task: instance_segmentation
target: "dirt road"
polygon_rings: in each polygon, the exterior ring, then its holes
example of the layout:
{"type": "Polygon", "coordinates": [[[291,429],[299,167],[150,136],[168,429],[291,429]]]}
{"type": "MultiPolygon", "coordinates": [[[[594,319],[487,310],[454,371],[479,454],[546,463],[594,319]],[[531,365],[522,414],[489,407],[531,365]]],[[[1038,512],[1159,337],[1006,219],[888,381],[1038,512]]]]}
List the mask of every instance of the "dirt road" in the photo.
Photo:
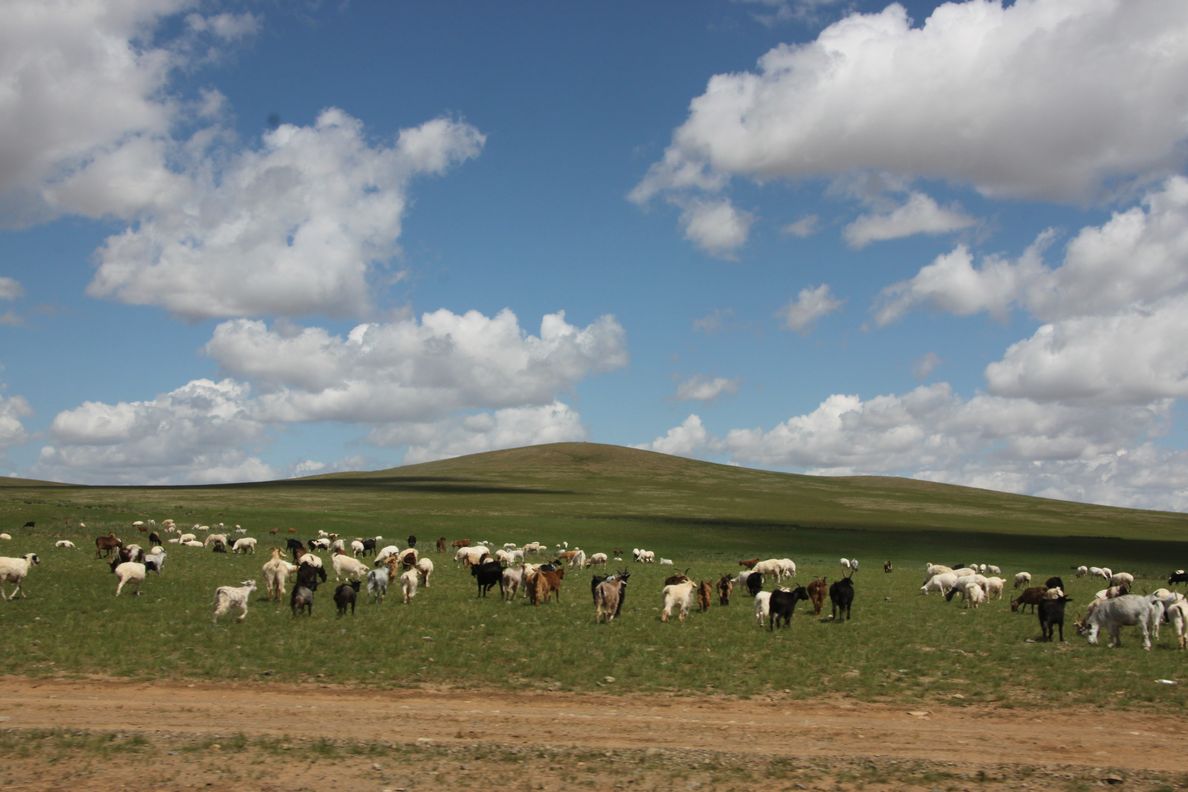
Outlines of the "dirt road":
{"type": "Polygon", "coordinates": [[[780,788],[1046,788],[1124,782],[1128,789],[1188,785],[1182,752],[1156,749],[1183,726],[1176,717],[1061,709],[1039,712],[969,707],[903,707],[844,701],[747,700],[689,697],[428,690],[383,690],[313,686],[23,679],[0,677],[0,722],[7,756],[4,776],[6,789],[371,789],[382,790],[489,787],[491,778],[516,777],[515,789],[551,789],[584,781],[636,789],[742,788],[761,775],[780,788]],[[107,755],[114,747],[131,760],[117,761],[107,755]]]}

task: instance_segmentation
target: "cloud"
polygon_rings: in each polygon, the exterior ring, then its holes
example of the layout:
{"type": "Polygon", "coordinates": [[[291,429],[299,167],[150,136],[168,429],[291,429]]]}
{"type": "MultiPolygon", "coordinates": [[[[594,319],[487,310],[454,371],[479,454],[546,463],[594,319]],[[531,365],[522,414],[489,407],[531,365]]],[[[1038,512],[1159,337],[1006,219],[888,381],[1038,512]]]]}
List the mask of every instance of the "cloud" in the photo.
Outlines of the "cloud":
{"type": "Polygon", "coordinates": [[[649,443],[635,446],[637,448],[680,456],[693,456],[704,452],[710,439],[698,415],[690,414],[682,424],[669,430],[665,435],[649,443]]]}
{"type": "Polygon", "coordinates": [[[159,206],[136,227],[108,238],[98,254],[99,266],[87,294],[135,304],[158,305],[184,317],[195,318],[323,313],[342,316],[364,315],[371,310],[372,272],[396,253],[410,180],[420,174],[437,174],[458,163],[477,156],[486,138],[475,128],[460,122],[437,118],[417,128],[403,130],[392,146],[369,144],[360,122],[338,109],[323,111],[312,127],[282,125],[265,135],[261,149],[237,152],[217,175],[195,173],[189,189],[159,206]]]}
{"type": "Polygon", "coordinates": [[[404,460],[405,465],[494,450],[547,443],[581,441],[586,440],[586,431],[577,412],[564,403],[556,401],[546,405],[508,408],[429,422],[397,425],[377,428],[369,436],[369,441],[380,446],[408,446],[404,460]]]}
{"type": "Polygon", "coordinates": [[[698,318],[693,321],[693,329],[699,332],[710,334],[721,332],[734,317],[734,313],[732,309],[715,309],[708,314],[698,318]]]}
{"type": "Polygon", "coordinates": [[[836,475],[868,474],[908,476],[1022,493],[1119,505],[1182,509],[1188,502],[1183,484],[1188,477],[1188,453],[1160,450],[1153,442],[1167,430],[1172,403],[1170,398],[1141,405],[1090,403],[1069,404],[987,395],[961,399],[945,382],[918,387],[906,393],[881,395],[865,400],[854,394],[831,394],[809,413],[793,416],[771,427],[735,428],[718,437],[709,433],[696,415],[643,448],[689,456],[726,454],[732,462],[754,467],[836,475]],[[1152,460],[1156,467],[1141,467],[1152,460]]]}
{"type": "Polygon", "coordinates": [[[754,217],[737,209],[727,200],[704,201],[698,200],[686,206],[681,216],[685,236],[705,252],[715,257],[732,259],[736,251],[746,243],[754,217]]]}
{"type": "Polygon", "coordinates": [[[738,392],[738,381],[722,377],[708,378],[700,375],[696,375],[678,385],[676,397],[681,400],[712,401],[723,395],[730,395],[738,392]]]}
{"type": "Polygon", "coordinates": [[[27,401],[21,396],[4,397],[0,392],[0,452],[7,448],[22,444],[27,441],[29,437],[22,420],[31,416],[33,412],[27,401]]]}
{"type": "Polygon", "coordinates": [[[930,197],[920,192],[912,192],[904,203],[888,212],[862,215],[844,228],[843,235],[849,247],[860,249],[873,242],[902,238],[918,234],[938,235],[973,226],[976,221],[956,207],[942,208],[930,197]]]}
{"type": "Polygon", "coordinates": [[[1052,268],[1045,263],[1044,255],[1055,239],[1054,231],[1045,231],[1015,260],[993,254],[978,262],[963,244],[924,267],[913,278],[884,288],[876,303],[876,320],[881,326],[893,322],[911,310],[926,306],[963,316],[985,311],[1001,319],[1016,305],[1043,320],[1058,320],[1081,316],[1108,316],[1188,290],[1188,184],[1188,177],[1173,176],[1145,195],[1139,205],[1115,212],[1103,225],[1083,227],[1065,246],[1062,261],[1052,268]]]}
{"type": "Polygon", "coordinates": [[[20,283],[15,279],[3,276],[0,276],[0,300],[15,300],[23,296],[24,292],[20,283]]]}
{"type": "Polygon", "coordinates": [[[89,401],[55,416],[49,430],[50,444],[43,447],[33,471],[38,477],[84,484],[142,484],[216,483],[273,479],[278,477],[276,471],[247,450],[267,443],[266,426],[251,415],[248,387],[230,380],[216,382],[200,378],[150,401],[107,403],[89,401]]]}
{"type": "Polygon", "coordinates": [[[805,332],[819,319],[837,310],[843,305],[843,301],[835,299],[828,284],[822,284],[816,287],[802,289],[799,293],[797,299],[782,308],[778,313],[786,328],[801,333],[805,332]]]}
{"type": "Polygon", "coordinates": [[[0,225],[22,226],[45,221],[65,213],[127,218],[156,202],[152,190],[175,191],[181,181],[167,163],[183,154],[171,136],[193,122],[186,102],[169,90],[172,75],[217,56],[225,43],[252,34],[258,26],[253,15],[218,14],[207,18],[193,13],[187,26],[179,28],[166,22],[192,5],[188,0],[124,0],[118,3],[64,3],[39,0],[11,0],[5,4],[5,23],[0,30],[0,74],[6,75],[6,89],[0,92],[0,225]],[[104,179],[124,167],[135,167],[136,178],[104,179]]]}
{"type": "Polygon", "coordinates": [[[755,71],[714,75],[703,94],[692,100],[688,118],[674,133],[668,149],[631,193],[638,203],[662,193],[720,189],[732,178],[801,180],[869,170],[970,185],[985,196],[1084,202],[1116,182],[1169,174],[1184,162],[1188,97],[1181,88],[1188,65],[1188,49],[1178,45],[1188,29],[1188,5],[1146,0],[1043,0],[1008,5],[972,0],[939,5],[920,26],[913,26],[903,5],[893,4],[877,14],[851,14],[826,28],[810,43],[778,46],[761,57],[755,71]]]}
{"type": "Polygon", "coordinates": [[[929,351],[918,359],[913,366],[913,376],[918,380],[922,380],[927,379],[938,366],[942,363],[942,360],[936,353],[929,351]]]}
{"type": "Polygon", "coordinates": [[[473,310],[461,315],[442,309],[417,318],[357,326],[343,339],[320,328],[272,327],[260,321],[238,320],[220,323],[204,350],[227,372],[256,386],[260,413],[270,421],[427,422],[441,419],[457,411],[546,405],[590,374],[621,368],[627,361],[625,331],[612,316],[604,316],[582,329],[568,323],[563,312],[543,316],[537,336],[523,332],[514,313],[505,309],[492,318],[473,310]]]}
{"type": "Polygon", "coordinates": [[[781,232],[786,235],[798,238],[806,238],[813,235],[817,232],[819,224],[819,217],[815,214],[809,214],[783,226],[781,232]]]}
{"type": "Polygon", "coordinates": [[[1040,326],[1031,337],[1010,345],[1002,359],[987,366],[985,374],[990,391],[998,395],[1045,400],[1089,400],[1140,404],[1160,399],[1188,397],[1188,344],[1188,295],[1181,294],[1147,309],[1136,309],[1105,317],[1079,317],[1040,326]]]}

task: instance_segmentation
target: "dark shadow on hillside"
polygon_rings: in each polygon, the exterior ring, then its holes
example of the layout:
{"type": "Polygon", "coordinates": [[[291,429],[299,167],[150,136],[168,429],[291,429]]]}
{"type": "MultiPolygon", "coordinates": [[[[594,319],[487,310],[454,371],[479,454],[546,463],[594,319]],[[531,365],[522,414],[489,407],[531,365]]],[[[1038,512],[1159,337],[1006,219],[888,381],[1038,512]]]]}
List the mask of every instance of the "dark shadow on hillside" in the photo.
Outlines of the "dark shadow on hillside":
{"type": "Polygon", "coordinates": [[[573,491],[501,485],[475,480],[450,477],[372,476],[368,477],[353,477],[282,480],[276,481],[217,485],[226,489],[275,489],[367,490],[468,495],[499,495],[504,494],[527,495],[571,495],[573,491]]]}
{"type": "Polygon", "coordinates": [[[1146,564],[1157,574],[1164,574],[1164,569],[1188,567],[1188,536],[1182,541],[1144,539],[1139,537],[1038,536],[997,533],[962,533],[959,526],[949,529],[923,528],[911,530],[856,526],[839,527],[806,525],[786,521],[748,518],[705,518],[636,514],[590,515],[590,521],[628,522],[637,524],[722,532],[714,539],[723,543],[723,550],[731,552],[740,548],[771,549],[786,548],[794,554],[864,556],[872,562],[884,555],[913,556],[937,563],[957,565],[980,560],[992,561],[999,554],[1012,556],[1038,554],[1062,556],[1068,559],[1069,571],[1081,564],[1091,565],[1108,561],[1146,564]],[[748,534],[739,542],[732,541],[730,529],[740,529],[748,534]],[[756,541],[756,533],[771,533],[770,537],[756,541]]]}

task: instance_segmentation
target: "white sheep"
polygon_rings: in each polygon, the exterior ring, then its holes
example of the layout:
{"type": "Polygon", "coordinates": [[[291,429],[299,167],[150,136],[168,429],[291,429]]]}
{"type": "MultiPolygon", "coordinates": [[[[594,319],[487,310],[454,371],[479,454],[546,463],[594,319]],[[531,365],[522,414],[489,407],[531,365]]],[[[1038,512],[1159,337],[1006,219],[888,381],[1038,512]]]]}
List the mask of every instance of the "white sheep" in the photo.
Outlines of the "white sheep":
{"type": "Polygon", "coordinates": [[[311,552],[305,552],[298,557],[298,564],[305,564],[320,569],[324,567],[322,559],[318,556],[311,552]]]}
{"type": "Polygon", "coordinates": [[[390,557],[395,556],[399,553],[399,549],[397,545],[389,545],[382,548],[376,555],[373,560],[373,565],[378,565],[384,562],[390,557]]]}
{"type": "Polygon", "coordinates": [[[23,582],[31,566],[38,565],[40,562],[37,553],[28,553],[20,557],[0,557],[0,598],[7,600],[15,598],[19,591],[22,598],[28,597],[22,588],[23,582]],[[9,595],[4,594],[4,584],[9,582],[17,584],[9,595]]]}
{"type": "Polygon", "coordinates": [[[983,586],[988,599],[1002,599],[1005,585],[1005,581],[1002,577],[993,576],[986,579],[986,583],[983,586]]]}
{"type": "Polygon", "coordinates": [[[987,565],[985,572],[992,576],[999,576],[1002,574],[999,566],[991,564],[992,565],[987,565]]]}
{"type": "Polygon", "coordinates": [[[73,541],[63,539],[55,542],[55,547],[65,549],[77,549],[75,543],[71,542],[73,541]]]}
{"type": "Polygon", "coordinates": [[[682,583],[665,586],[663,590],[664,603],[661,618],[661,622],[668,622],[670,614],[674,607],[679,607],[678,620],[683,623],[692,604],[694,585],[693,581],[689,580],[682,583]]]}
{"type": "Polygon", "coordinates": [[[675,562],[671,559],[661,557],[658,562],[660,566],[673,566],[675,562]]]}
{"type": "Polygon", "coordinates": [[[332,565],[335,572],[335,580],[339,581],[343,577],[362,580],[367,574],[370,568],[364,563],[340,550],[331,557],[332,565]]]}
{"type": "Polygon", "coordinates": [[[366,552],[366,548],[362,540],[356,539],[351,541],[350,545],[352,554],[356,557],[361,557],[366,552]]]}
{"type": "Polygon", "coordinates": [[[947,595],[951,589],[957,585],[958,577],[951,571],[934,575],[928,579],[921,588],[921,594],[926,595],[933,591],[937,591],[943,595],[947,595]]]}
{"type": "Polygon", "coordinates": [[[1017,589],[1021,587],[1029,586],[1033,577],[1029,572],[1024,571],[1017,573],[1014,577],[1014,583],[1013,588],[1017,589]]]}
{"type": "Polygon", "coordinates": [[[403,600],[403,604],[409,604],[411,599],[416,596],[418,585],[418,572],[415,568],[411,568],[403,572],[400,577],[403,600]]]}
{"type": "Polygon", "coordinates": [[[1087,609],[1084,620],[1077,625],[1078,632],[1087,635],[1088,642],[1092,645],[1097,645],[1100,631],[1104,628],[1109,634],[1111,646],[1119,647],[1121,626],[1132,625],[1138,626],[1143,638],[1143,648],[1149,651],[1151,647],[1151,634],[1157,630],[1158,620],[1162,618],[1162,604],[1139,595],[1128,594],[1111,599],[1100,599],[1092,601],[1087,609]]]}
{"type": "Polygon", "coordinates": [[[146,566],[142,563],[129,561],[118,564],[113,570],[117,577],[118,583],[115,594],[118,598],[125,585],[131,583],[135,589],[134,596],[140,596],[140,587],[146,576],[146,566]]]}
{"type": "Polygon", "coordinates": [[[247,614],[249,597],[257,588],[256,580],[243,580],[239,587],[221,586],[216,589],[214,603],[213,622],[217,623],[219,616],[225,614],[233,607],[239,608],[240,612],[237,621],[244,621],[247,614]]]}
{"type": "Polygon", "coordinates": [[[203,542],[204,547],[214,544],[228,545],[228,536],[224,533],[213,533],[206,536],[203,542]]]}
{"type": "Polygon", "coordinates": [[[257,539],[253,537],[240,537],[234,542],[232,549],[232,553],[254,554],[257,546],[257,539]]]}
{"type": "Polygon", "coordinates": [[[1119,572],[1111,575],[1109,581],[1111,586],[1125,586],[1129,588],[1133,587],[1134,581],[1134,577],[1132,574],[1125,572],[1119,572]]]}
{"type": "Polygon", "coordinates": [[[590,555],[586,566],[606,565],[609,559],[607,554],[602,552],[597,552],[590,555]]]}
{"type": "Polygon", "coordinates": [[[183,546],[200,548],[205,546],[202,542],[195,540],[190,540],[179,543],[183,546]]]}
{"type": "Polygon", "coordinates": [[[787,578],[795,577],[797,572],[796,565],[790,558],[783,558],[778,559],[779,565],[779,571],[777,577],[777,581],[787,578]]]}
{"type": "Polygon", "coordinates": [[[6,532],[0,532],[0,540],[7,541],[12,541],[12,536],[6,532]]]}

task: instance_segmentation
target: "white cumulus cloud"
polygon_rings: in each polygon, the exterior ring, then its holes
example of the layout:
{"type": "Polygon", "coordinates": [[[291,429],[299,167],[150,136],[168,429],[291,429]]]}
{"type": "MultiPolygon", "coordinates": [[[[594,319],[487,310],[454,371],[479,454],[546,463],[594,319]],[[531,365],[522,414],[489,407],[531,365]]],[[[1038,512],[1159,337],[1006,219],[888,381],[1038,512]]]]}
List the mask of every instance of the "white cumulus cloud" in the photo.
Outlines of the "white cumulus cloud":
{"type": "Polygon", "coordinates": [[[967,228],[975,224],[975,220],[956,207],[941,207],[928,195],[918,192],[912,192],[904,203],[886,212],[861,215],[843,229],[843,236],[850,247],[860,249],[874,242],[902,238],[918,234],[938,235],[967,228]]]}
{"type": "Polygon", "coordinates": [[[815,287],[802,289],[795,300],[783,307],[778,314],[786,328],[801,333],[805,332],[821,318],[839,309],[844,303],[834,297],[828,284],[822,284],[815,287]]]}
{"type": "Polygon", "coordinates": [[[676,397],[681,400],[712,401],[723,395],[735,394],[738,390],[738,381],[733,379],[718,377],[710,378],[701,375],[697,375],[680,383],[677,388],[676,397]]]}
{"type": "Polygon", "coordinates": [[[708,254],[722,258],[731,259],[747,240],[754,217],[736,208],[728,200],[698,201],[688,204],[682,213],[681,220],[687,238],[708,254]]]}
{"type": "Polygon", "coordinates": [[[635,446],[640,449],[680,456],[694,456],[705,453],[711,439],[699,416],[691,414],[679,426],[671,428],[664,436],[656,439],[649,443],[635,446]]]}
{"type": "Polygon", "coordinates": [[[189,190],[160,206],[137,226],[109,238],[98,253],[99,266],[87,293],[135,304],[157,305],[190,318],[322,313],[357,316],[371,310],[372,272],[394,255],[407,203],[408,182],[418,174],[443,172],[448,166],[479,155],[485,137],[469,124],[441,119],[402,132],[392,146],[370,144],[359,121],[338,109],[325,110],[311,127],[283,125],[267,134],[259,150],[240,151],[218,174],[195,174],[189,190]]]}
{"type": "Polygon", "coordinates": [[[1111,183],[1169,173],[1183,162],[1188,125],[1188,97],[1181,88],[1188,65],[1188,5],[1157,0],[1041,0],[1006,5],[988,0],[943,3],[917,26],[899,3],[873,14],[853,13],[826,28],[810,43],[778,46],[761,57],[756,70],[712,76],[704,93],[692,100],[688,118],[675,132],[662,160],[653,165],[631,196],[640,203],[662,192],[721,188],[731,177],[803,179],[870,170],[970,185],[985,195],[1082,201],[1111,183]]]}
{"type": "Polygon", "coordinates": [[[461,315],[443,309],[416,318],[356,326],[344,339],[319,328],[269,327],[260,321],[236,320],[220,324],[204,350],[228,372],[257,386],[260,414],[275,421],[423,422],[441,419],[457,411],[545,405],[589,375],[619,368],[627,363],[625,331],[612,316],[603,316],[584,328],[568,324],[563,312],[543,316],[537,336],[526,333],[510,309],[489,317],[474,310],[461,315]]]}

